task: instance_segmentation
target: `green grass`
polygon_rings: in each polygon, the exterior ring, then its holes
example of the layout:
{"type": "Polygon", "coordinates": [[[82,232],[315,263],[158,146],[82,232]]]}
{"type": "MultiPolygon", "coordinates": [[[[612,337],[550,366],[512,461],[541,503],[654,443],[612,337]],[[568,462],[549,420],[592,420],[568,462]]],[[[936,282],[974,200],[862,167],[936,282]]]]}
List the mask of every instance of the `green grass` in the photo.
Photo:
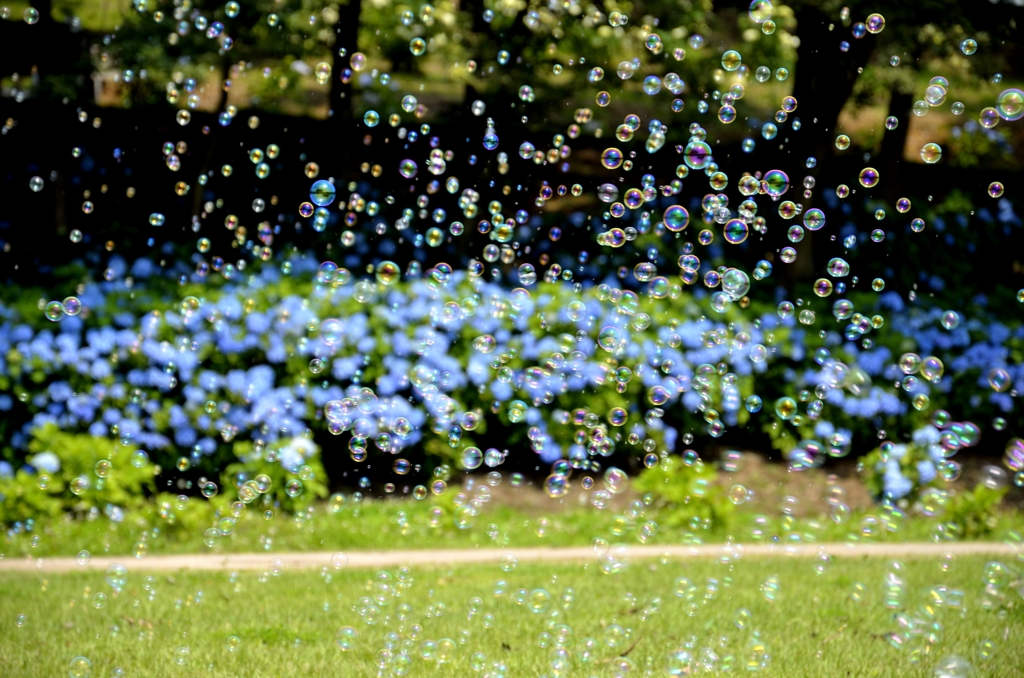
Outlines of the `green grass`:
{"type": "MultiPolygon", "coordinates": [[[[481,546],[577,546],[590,544],[595,537],[622,542],[661,544],[724,542],[730,536],[742,542],[763,541],[774,534],[786,541],[815,542],[842,541],[865,539],[859,533],[862,520],[869,515],[881,516],[877,511],[855,513],[841,525],[824,516],[792,518],[769,511],[739,510],[718,523],[678,523],[678,518],[665,509],[636,505],[616,511],[565,505],[553,500],[521,509],[507,503],[487,505],[469,525],[457,527],[452,503],[443,499],[376,501],[344,504],[335,512],[328,503],[296,516],[278,511],[266,520],[263,508],[249,507],[232,532],[210,548],[203,541],[203,532],[217,522],[212,510],[202,499],[193,499],[185,510],[177,511],[173,521],[163,518],[156,507],[130,513],[119,523],[101,515],[93,520],[64,518],[37,522],[31,532],[7,530],[0,543],[0,553],[7,557],[38,557],[71,556],[84,549],[94,554],[135,554],[222,553],[440,548],[469,548],[481,546]],[[643,527],[650,522],[658,525],[652,536],[643,536],[643,527]]],[[[936,529],[949,527],[939,519],[913,515],[893,524],[896,529],[866,538],[871,541],[935,541],[936,529]]],[[[1002,539],[1011,531],[1024,534],[1024,515],[1009,510],[998,514],[990,530],[984,534],[943,533],[961,539],[1002,539]]]]}
{"type": "Polygon", "coordinates": [[[400,573],[390,572],[390,588],[378,586],[383,577],[368,570],[283,572],[279,575],[185,572],[155,575],[151,581],[129,570],[125,587],[118,595],[104,581],[103,572],[0,574],[0,674],[24,676],[66,675],[69,662],[78,655],[90,658],[93,677],[110,677],[118,666],[129,676],[209,676],[374,675],[375,654],[385,646],[385,634],[395,633],[396,654],[405,645],[413,663],[408,675],[472,676],[471,657],[477,651],[507,667],[506,676],[552,675],[552,647],[542,648],[544,632],[556,637],[560,623],[569,626],[570,676],[665,675],[669,653],[686,648],[695,659],[706,646],[718,655],[718,669],[728,660],[735,670],[744,670],[756,630],[772,658],[768,674],[782,676],[930,676],[939,659],[954,653],[972,662],[979,676],[1020,675],[1024,626],[1020,596],[1010,584],[986,600],[981,583],[987,559],[961,556],[947,572],[933,559],[904,561],[904,595],[899,609],[885,606],[883,577],[892,567],[887,559],[839,558],[818,575],[811,559],[776,558],[733,561],[632,562],[617,574],[603,574],[595,563],[568,565],[521,564],[509,573],[495,565],[415,570],[405,573],[405,590],[397,589],[400,573]],[[899,629],[895,614],[901,612],[936,634],[931,646],[920,633],[895,650],[886,635],[899,629]],[[424,640],[456,640],[450,663],[439,665],[421,658],[424,640]],[[931,597],[936,585],[964,591],[962,607],[936,606],[931,597]],[[335,644],[335,631],[349,625],[359,633],[353,649],[343,653],[335,644]],[[695,588],[694,607],[676,595],[678,577],[687,577],[695,588]],[[370,603],[359,598],[381,595],[376,624],[357,612],[370,603]],[[543,612],[530,609],[536,591],[543,588],[550,598],[543,612]],[[773,602],[765,597],[762,584],[775,574],[779,590],[773,602]],[[616,663],[629,648],[628,659],[636,668],[627,674],[615,673],[616,663]],[[190,648],[189,664],[180,667],[172,660],[178,647],[190,648]],[[854,602],[850,595],[856,582],[867,586],[863,603],[854,602]],[[594,640],[591,659],[584,663],[580,650],[588,638],[594,640]],[[91,603],[98,591],[109,597],[100,610],[91,603]],[[225,649],[230,635],[241,641],[235,653],[225,649]],[[524,605],[514,602],[518,588],[530,593],[524,605]],[[985,640],[992,641],[991,659],[980,655],[985,640]],[[717,582],[717,594],[705,598],[710,580],[717,582]],[[611,647],[616,625],[623,630],[618,645],[611,647]],[[739,628],[740,610],[749,611],[748,621],[739,628]],[[563,603],[563,591],[572,588],[571,603],[563,603]],[[21,628],[14,622],[19,613],[27,616],[21,628]],[[505,581],[503,595],[496,595],[499,581],[505,581]]]}

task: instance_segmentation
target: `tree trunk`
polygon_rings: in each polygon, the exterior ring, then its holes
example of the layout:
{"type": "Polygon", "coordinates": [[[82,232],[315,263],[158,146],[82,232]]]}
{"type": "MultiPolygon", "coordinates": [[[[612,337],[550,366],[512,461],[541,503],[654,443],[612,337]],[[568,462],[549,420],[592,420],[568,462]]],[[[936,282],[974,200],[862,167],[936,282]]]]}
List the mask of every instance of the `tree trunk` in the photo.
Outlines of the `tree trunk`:
{"type": "MultiPolygon", "coordinates": [[[[802,4],[795,11],[801,41],[798,47],[793,96],[797,101],[797,110],[789,118],[799,117],[802,128],[796,132],[780,129],[779,137],[789,137],[781,155],[776,144],[764,143],[767,157],[782,158],[781,167],[790,177],[790,190],[784,198],[802,204],[805,211],[815,205],[817,196],[829,181],[829,167],[839,114],[850,97],[860,71],[869,59],[875,41],[871,35],[856,40],[847,28],[837,23],[832,31],[827,28],[834,21],[818,7],[802,4]],[[814,176],[818,184],[809,200],[803,197],[803,180],[805,176],[814,176]],[[813,157],[816,161],[815,168],[807,168],[806,161],[813,157]],[[845,53],[840,48],[841,40],[850,44],[845,53]]],[[[809,277],[816,269],[810,238],[805,238],[797,247],[798,257],[794,264],[783,268],[783,277],[792,279],[809,277]]],[[[788,243],[785,236],[786,229],[779,225],[767,240],[769,245],[775,244],[781,247],[788,243]]]]}
{"type": "Polygon", "coordinates": [[[352,97],[353,88],[351,80],[356,76],[349,70],[346,78],[346,70],[350,68],[350,56],[359,50],[358,37],[362,0],[348,0],[348,4],[339,8],[339,17],[335,26],[336,40],[334,47],[332,78],[329,96],[330,115],[333,129],[330,142],[335,150],[335,156],[338,160],[338,178],[353,175],[353,161],[352,144],[355,137],[353,128],[354,116],[352,97]],[[339,51],[344,48],[346,56],[340,56],[339,51]]]}
{"type": "MultiPolygon", "coordinates": [[[[895,177],[903,165],[906,142],[912,116],[911,110],[913,97],[910,92],[904,92],[894,89],[891,94],[888,115],[896,117],[899,121],[898,126],[893,130],[885,130],[878,160],[878,164],[882,177],[895,177]]],[[[889,182],[882,186],[887,188],[887,197],[891,198],[890,202],[894,203],[899,196],[889,195],[889,192],[897,187],[896,182],[889,182]]]]}

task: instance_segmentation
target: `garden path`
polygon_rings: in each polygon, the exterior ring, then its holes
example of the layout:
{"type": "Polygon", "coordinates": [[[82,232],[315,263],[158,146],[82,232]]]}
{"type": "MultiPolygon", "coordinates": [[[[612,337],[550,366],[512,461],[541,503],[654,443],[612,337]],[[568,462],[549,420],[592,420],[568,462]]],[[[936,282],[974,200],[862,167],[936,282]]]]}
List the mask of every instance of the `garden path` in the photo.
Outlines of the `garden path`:
{"type": "MultiPolygon", "coordinates": [[[[884,542],[880,543],[833,543],[768,545],[764,544],[646,545],[613,546],[610,551],[597,552],[593,547],[555,547],[403,550],[345,552],[348,568],[385,568],[403,566],[441,566],[486,563],[497,563],[504,554],[511,554],[520,562],[580,562],[610,556],[616,559],[652,559],[666,556],[673,559],[721,557],[813,557],[823,549],[833,557],[879,557],[902,558],[938,557],[944,554],[965,555],[979,554],[1012,555],[1024,552],[1024,546],[998,542],[904,543],[884,542]]],[[[79,570],[103,570],[113,563],[121,563],[131,571],[221,570],[271,570],[273,560],[281,560],[273,565],[284,570],[334,568],[334,552],[305,552],[269,553],[153,555],[137,559],[130,556],[92,556],[86,565],[79,565],[73,557],[0,559],[0,571],[64,572],[79,570]]]]}

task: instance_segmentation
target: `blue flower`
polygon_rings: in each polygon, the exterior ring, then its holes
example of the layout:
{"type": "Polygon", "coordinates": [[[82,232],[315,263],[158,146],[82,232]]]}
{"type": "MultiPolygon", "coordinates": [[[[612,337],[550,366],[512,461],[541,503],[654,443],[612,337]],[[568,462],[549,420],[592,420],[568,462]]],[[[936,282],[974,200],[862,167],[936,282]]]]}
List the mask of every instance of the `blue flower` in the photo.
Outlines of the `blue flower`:
{"type": "Polygon", "coordinates": [[[912,435],[912,440],[915,445],[922,447],[938,443],[941,435],[938,429],[930,425],[926,425],[916,430],[912,435]]]}
{"type": "Polygon", "coordinates": [[[929,460],[922,460],[917,463],[918,476],[918,482],[920,485],[924,485],[932,481],[936,477],[937,473],[934,463],[929,460]]]}
{"type": "Polygon", "coordinates": [[[55,474],[59,472],[61,468],[61,463],[59,458],[54,452],[46,451],[35,455],[31,460],[31,464],[36,468],[51,474],[55,474]]]}

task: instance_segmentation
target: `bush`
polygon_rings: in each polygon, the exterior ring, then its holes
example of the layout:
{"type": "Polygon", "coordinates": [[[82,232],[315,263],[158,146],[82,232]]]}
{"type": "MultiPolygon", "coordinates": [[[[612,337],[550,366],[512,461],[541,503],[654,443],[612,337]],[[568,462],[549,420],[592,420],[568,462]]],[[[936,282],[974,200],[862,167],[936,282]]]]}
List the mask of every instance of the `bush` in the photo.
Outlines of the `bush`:
{"type": "Polygon", "coordinates": [[[656,504],[662,508],[659,515],[664,526],[678,528],[686,526],[692,529],[729,528],[735,505],[728,499],[727,491],[715,483],[717,473],[713,467],[694,457],[692,461],[688,458],[667,457],[655,465],[642,471],[632,484],[637,491],[653,494],[656,504]]]}
{"type": "Polygon", "coordinates": [[[302,438],[296,438],[265,454],[255,451],[251,442],[234,443],[234,453],[241,461],[227,466],[221,476],[222,487],[236,490],[246,504],[261,496],[261,501],[294,512],[305,507],[317,498],[324,499],[328,494],[326,475],[319,457],[319,449],[311,442],[302,438]]]}
{"type": "Polygon", "coordinates": [[[20,469],[14,477],[0,478],[0,494],[4,498],[0,504],[0,522],[9,523],[42,515],[55,515],[68,510],[80,514],[95,509],[109,512],[140,507],[154,490],[154,468],[141,458],[132,458],[138,447],[124,445],[106,438],[64,432],[51,423],[36,429],[28,447],[33,456],[29,457],[30,466],[20,469]]]}
{"type": "MultiPolygon", "coordinates": [[[[245,279],[175,286],[138,263],[133,287],[121,282],[90,283],[84,290],[82,314],[51,323],[23,297],[0,310],[0,406],[7,441],[0,467],[8,497],[20,497],[22,514],[63,510],[50,500],[98,462],[67,462],[74,473],[39,491],[37,477],[22,467],[44,448],[31,440],[62,434],[100,442],[123,457],[138,447],[170,475],[184,456],[193,473],[221,479],[224,493],[237,491],[236,474],[270,476],[274,503],[296,505],[285,489],[291,479],[303,483],[305,497],[323,496],[324,469],[279,452],[308,435],[317,446],[332,445],[331,469],[341,456],[382,469],[440,462],[466,467],[502,465],[507,449],[529,448],[544,465],[563,458],[582,471],[613,455],[679,454],[681,431],[699,432],[715,439],[736,429],[759,430],[799,468],[859,450],[881,430],[912,431],[947,403],[964,418],[986,416],[992,405],[1013,408],[1008,394],[987,388],[988,369],[1005,364],[1005,382],[1024,391],[1024,364],[1006,364],[1024,348],[1024,327],[982,322],[983,314],[948,329],[942,309],[906,306],[898,295],[850,292],[845,310],[816,298],[790,310],[745,297],[739,302],[657,278],[644,294],[607,285],[577,289],[551,281],[512,291],[477,277],[435,271],[388,285],[366,280],[355,282],[345,269],[323,269],[310,257],[296,257],[275,268],[266,264],[245,279]],[[901,356],[936,357],[947,369],[932,381],[900,371],[901,356]],[[313,485],[301,478],[303,464],[312,468],[313,485]],[[892,320],[878,324],[869,318],[883,312],[892,320]]],[[[148,486],[121,483],[120,472],[134,467],[116,460],[119,478],[101,495],[94,484],[66,506],[84,508],[129,504],[128,496],[148,486]]]]}

